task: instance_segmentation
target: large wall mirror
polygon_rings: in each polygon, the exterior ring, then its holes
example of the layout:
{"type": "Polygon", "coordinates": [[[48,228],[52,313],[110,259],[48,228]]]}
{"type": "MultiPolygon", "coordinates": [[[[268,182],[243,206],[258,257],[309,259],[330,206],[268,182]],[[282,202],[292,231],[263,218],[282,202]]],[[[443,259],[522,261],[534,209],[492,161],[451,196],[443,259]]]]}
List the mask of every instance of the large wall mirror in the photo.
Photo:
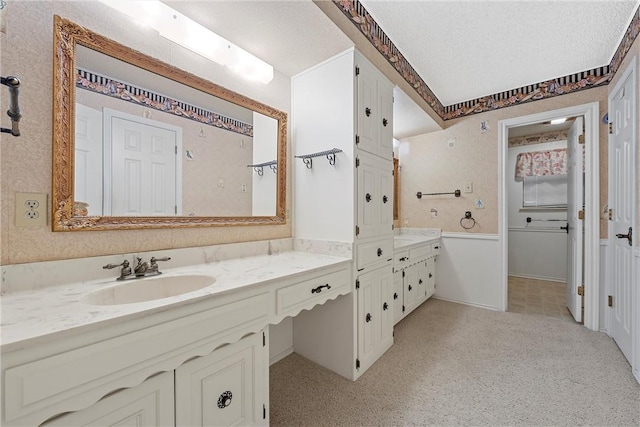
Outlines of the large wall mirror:
{"type": "Polygon", "coordinates": [[[284,224],[286,205],[286,113],[246,97],[129,48],[56,15],[54,26],[53,221],[53,231],[236,225],[284,224]]]}

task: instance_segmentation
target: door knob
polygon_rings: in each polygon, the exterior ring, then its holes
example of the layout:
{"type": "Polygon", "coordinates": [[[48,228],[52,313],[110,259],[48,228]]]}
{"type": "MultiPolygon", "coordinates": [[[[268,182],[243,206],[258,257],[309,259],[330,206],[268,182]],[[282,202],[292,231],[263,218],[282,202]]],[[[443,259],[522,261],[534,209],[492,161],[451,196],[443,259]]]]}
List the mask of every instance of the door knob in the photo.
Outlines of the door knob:
{"type": "Polygon", "coordinates": [[[632,227],[629,227],[628,232],[627,234],[616,234],[616,237],[619,238],[624,238],[628,239],[628,242],[631,247],[632,245],[632,227]]]}
{"type": "Polygon", "coordinates": [[[378,248],[377,252],[377,256],[379,257],[382,256],[383,252],[381,248],[378,248]]]}
{"type": "Polygon", "coordinates": [[[410,291],[412,290],[412,286],[410,284],[408,287],[409,292],[410,291]]]}
{"type": "Polygon", "coordinates": [[[371,194],[370,193],[366,193],[365,198],[366,202],[370,202],[372,198],[371,194]]]}
{"type": "Polygon", "coordinates": [[[382,123],[384,127],[386,127],[388,123],[388,120],[385,118],[384,117],[382,123]]]}
{"type": "Polygon", "coordinates": [[[372,317],[370,313],[367,313],[366,317],[365,318],[366,322],[370,322],[372,319],[372,317]]]}
{"type": "Polygon", "coordinates": [[[371,109],[368,107],[365,108],[365,113],[368,118],[371,114],[371,109]]]}
{"type": "Polygon", "coordinates": [[[386,203],[388,202],[388,198],[385,194],[383,197],[383,203],[387,204],[386,203]]]}
{"type": "Polygon", "coordinates": [[[394,300],[397,300],[398,298],[398,294],[396,293],[395,292],[393,296],[394,300]]]}
{"type": "Polygon", "coordinates": [[[218,400],[217,402],[217,406],[221,409],[223,409],[227,407],[231,404],[232,398],[232,392],[230,391],[225,391],[220,395],[218,400]]]}
{"type": "Polygon", "coordinates": [[[383,309],[385,312],[388,308],[388,305],[386,301],[383,305],[383,309]]]}

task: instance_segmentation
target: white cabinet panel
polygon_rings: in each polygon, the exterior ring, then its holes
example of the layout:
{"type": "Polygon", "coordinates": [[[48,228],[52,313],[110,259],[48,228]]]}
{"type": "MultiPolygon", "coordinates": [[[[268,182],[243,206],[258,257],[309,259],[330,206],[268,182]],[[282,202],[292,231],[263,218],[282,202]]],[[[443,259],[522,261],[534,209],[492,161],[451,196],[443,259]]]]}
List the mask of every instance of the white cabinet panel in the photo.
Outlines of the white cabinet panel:
{"type": "Polygon", "coordinates": [[[266,423],[266,392],[268,369],[268,356],[262,334],[253,334],[234,344],[221,348],[206,356],[195,359],[178,368],[175,372],[176,402],[176,426],[209,426],[254,425],[266,423]]]}
{"type": "Polygon", "coordinates": [[[393,300],[394,324],[398,323],[404,316],[403,283],[403,270],[396,270],[393,275],[393,300]]]}
{"type": "Polygon", "coordinates": [[[366,370],[372,364],[393,344],[393,312],[391,306],[393,299],[393,279],[391,266],[388,264],[380,268],[368,272],[359,276],[358,303],[358,353],[362,371],[366,370]]]}
{"type": "Polygon", "coordinates": [[[393,165],[392,161],[383,160],[375,156],[362,152],[358,155],[357,170],[357,187],[356,200],[358,235],[359,239],[385,235],[392,236],[393,212],[393,165]]]}
{"type": "Polygon", "coordinates": [[[173,370],[153,377],[135,387],[118,392],[103,399],[86,409],[59,417],[42,425],[47,427],[60,426],[134,426],[138,427],[155,426],[169,426],[174,424],[174,383],[173,370]]]}

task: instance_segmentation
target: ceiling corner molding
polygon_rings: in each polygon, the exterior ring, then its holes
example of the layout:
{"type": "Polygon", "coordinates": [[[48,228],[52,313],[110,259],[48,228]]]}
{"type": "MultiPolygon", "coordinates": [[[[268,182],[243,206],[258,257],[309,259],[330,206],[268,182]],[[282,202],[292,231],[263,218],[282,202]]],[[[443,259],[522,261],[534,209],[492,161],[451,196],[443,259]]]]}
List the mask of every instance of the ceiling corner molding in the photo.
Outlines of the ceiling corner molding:
{"type": "Polygon", "coordinates": [[[439,116],[444,121],[558,96],[607,85],[611,80],[640,32],[640,6],[637,10],[609,65],[541,82],[451,105],[445,107],[428,86],[358,0],[332,0],[333,4],[339,8],[369,41],[395,69],[398,73],[439,116]]]}

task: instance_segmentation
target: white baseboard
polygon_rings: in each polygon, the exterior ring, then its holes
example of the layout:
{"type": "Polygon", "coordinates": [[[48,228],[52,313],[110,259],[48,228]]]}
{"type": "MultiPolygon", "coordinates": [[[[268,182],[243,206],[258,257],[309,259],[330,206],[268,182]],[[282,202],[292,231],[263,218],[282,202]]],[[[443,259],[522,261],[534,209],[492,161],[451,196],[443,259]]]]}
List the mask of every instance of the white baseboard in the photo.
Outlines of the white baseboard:
{"type": "Polygon", "coordinates": [[[496,307],[485,305],[467,302],[465,301],[438,297],[436,293],[432,297],[432,298],[444,301],[456,303],[474,307],[486,309],[494,311],[498,311],[500,310],[496,307]]]}
{"type": "Polygon", "coordinates": [[[522,274],[508,274],[509,277],[513,277],[531,279],[541,280],[554,282],[565,283],[566,283],[566,278],[559,278],[542,276],[538,276],[522,274]]]}
{"type": "Polygon", "coordinates": [[[292,354],[294,351],[293,347],[290,347],[277,354],[270,357],[269,364],[270,366],[278,362],[288,356],[292,354]]]}

